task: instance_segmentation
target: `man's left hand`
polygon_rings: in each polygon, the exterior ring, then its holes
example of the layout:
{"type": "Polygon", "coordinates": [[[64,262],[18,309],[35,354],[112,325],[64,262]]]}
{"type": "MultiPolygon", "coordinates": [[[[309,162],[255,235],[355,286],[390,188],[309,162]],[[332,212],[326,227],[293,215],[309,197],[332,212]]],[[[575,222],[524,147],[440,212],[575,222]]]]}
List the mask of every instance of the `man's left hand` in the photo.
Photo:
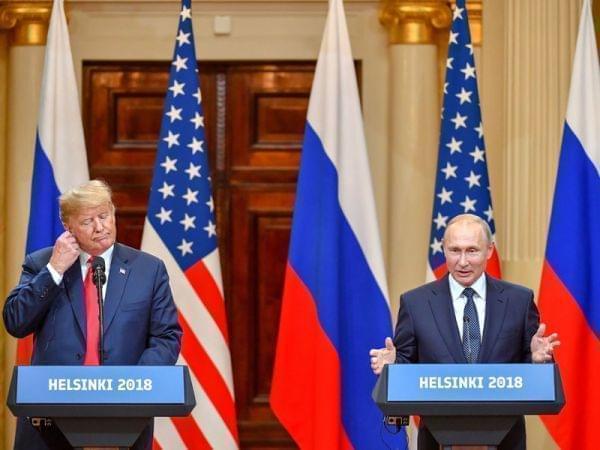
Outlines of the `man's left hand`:
{"type": "Polygon", "coordinates": [[[546,325],[542,323],[533,337],[531,341],[531,351],[533,363],[544,363],[553,361],[553,356],[554,348],[560,345],[560,341],[558,339],[558,333],[553,333],[548,336],[544,336],[546,329],[546,325]]]}

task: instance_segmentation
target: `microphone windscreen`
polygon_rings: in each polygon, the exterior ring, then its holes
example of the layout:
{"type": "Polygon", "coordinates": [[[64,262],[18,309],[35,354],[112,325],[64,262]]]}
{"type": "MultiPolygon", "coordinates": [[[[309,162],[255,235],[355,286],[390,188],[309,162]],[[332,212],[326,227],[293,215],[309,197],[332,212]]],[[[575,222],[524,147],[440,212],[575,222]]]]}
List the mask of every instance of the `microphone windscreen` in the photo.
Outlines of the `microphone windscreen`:
{"type": "Polygon", "coordinates": [[[94,258],[92,262],[92,267],[94,271],[98,270],[99,268],[103,273],[105,270],[105,262],[103,258],[99,256],[98,256],[94,258]]]}

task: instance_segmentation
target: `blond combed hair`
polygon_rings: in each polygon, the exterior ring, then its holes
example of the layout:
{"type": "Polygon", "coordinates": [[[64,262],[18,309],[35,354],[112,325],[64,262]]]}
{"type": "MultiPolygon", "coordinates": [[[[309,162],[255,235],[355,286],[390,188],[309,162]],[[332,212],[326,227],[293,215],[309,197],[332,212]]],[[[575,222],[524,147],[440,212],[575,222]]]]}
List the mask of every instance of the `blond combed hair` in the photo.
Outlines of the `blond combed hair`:
{"type": "Polygon", "coordinates": [[[59,199],[61,221],[65,223],[74,215],[83,209],[88,208],[93,208],[108,204],[113,214],[115,209],[112,199],[112,191],[109,185],[105,182],[101,180],[91,180],[71,189],[62,194],[59,199]]]}

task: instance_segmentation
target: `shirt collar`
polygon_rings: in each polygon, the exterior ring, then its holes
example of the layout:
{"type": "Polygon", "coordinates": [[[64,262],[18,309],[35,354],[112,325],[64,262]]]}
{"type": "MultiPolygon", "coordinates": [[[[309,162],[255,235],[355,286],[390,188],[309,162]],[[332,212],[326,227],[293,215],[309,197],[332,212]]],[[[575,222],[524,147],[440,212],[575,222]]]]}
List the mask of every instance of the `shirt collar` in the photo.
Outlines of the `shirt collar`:
{"type": "MultiPolygon", "coordinates": [[[[458,299],[462,294],[465,288],[465,287],[455,280],[451,274],[449,274],[449,284],[451,296],[453,300],[458,299]]],[[[480,298],[485,298],[483,294],[485,293],[486,287],[486,278],[485,272],[470,286],[480,298]]]]}
{"type": "MultiPolygon", "coordinates": [[[[107,269],[109,265],[110,265],[114,248],[114,244],[105,251],[105,252],[100,255],[99,256],[103,258],[105,262],[107,269]]],[[[87,262],[91,255],[86,252],[82,250],[80,253],[80,265],[84,267],[87,263],[87,262]]]]}

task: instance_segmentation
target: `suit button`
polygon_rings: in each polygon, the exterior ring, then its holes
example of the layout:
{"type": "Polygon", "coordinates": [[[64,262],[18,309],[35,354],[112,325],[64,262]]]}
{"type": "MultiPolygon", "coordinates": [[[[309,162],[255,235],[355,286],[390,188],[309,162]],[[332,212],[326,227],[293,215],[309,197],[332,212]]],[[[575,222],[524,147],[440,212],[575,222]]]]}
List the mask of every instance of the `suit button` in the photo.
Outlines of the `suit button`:
{"type": "Polygon", "coordinates": [[[81,353],[77,353],[76,355],[76,359],[79,360],[81,360],[82,356],[82,355],[81,353]]]}

